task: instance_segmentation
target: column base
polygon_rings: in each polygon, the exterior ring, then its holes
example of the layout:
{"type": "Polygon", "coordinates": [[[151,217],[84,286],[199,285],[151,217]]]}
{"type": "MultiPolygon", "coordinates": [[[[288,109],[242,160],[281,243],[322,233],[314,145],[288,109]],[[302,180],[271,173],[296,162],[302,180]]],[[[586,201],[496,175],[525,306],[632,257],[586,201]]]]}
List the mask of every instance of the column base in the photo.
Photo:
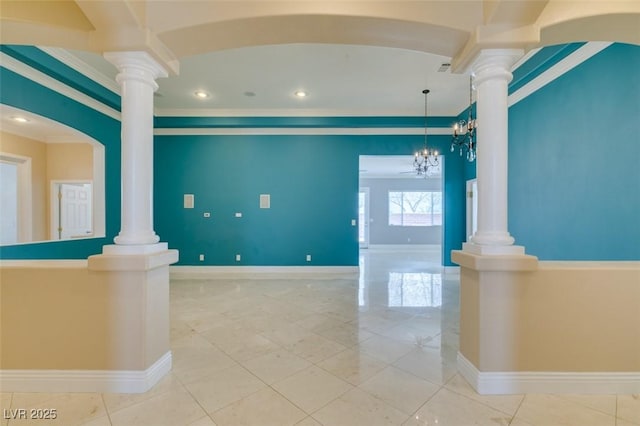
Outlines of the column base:
{"type": "Polygon", "coordinates": [[[103,246],[102,254],[107,255],[132,255],[151,254],[160,252],[168,250],[168,243],[164,242],[152,244],[128,245],[122,245],[118,244],[108,245],[103,246]]]}
{"type": "Polygon", "coordinates": [[[524,246],[510,245],[487,245],[477,244],[473,242],[464,242],[463,245],[463,251],[466,252],[478,255],[525,255],[525,250],[524,246]]]}
{"type": "Polygon", "coordinates": [[[159,243],[160,237],[152,231],[147,232],[131,233],[127,233],[123,234],[122,232],[114,238],[114,242],[118,245],[145,245],[154,244],[159,243]]]}

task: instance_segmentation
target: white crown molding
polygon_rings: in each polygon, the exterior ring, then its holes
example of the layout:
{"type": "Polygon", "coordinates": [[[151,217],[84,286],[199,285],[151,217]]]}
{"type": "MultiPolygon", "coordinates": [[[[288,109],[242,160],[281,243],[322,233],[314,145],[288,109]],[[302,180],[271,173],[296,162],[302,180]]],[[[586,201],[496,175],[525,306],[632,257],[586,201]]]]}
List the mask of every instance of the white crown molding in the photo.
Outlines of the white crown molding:
{"type": "Polygon", "coordinates": [[[120,96],[120,87],[115,81],[109,78],[74,55],[66,50],[61,48],[43,47],[38,46],[37,48],[90,79],[119,96],[120,96]]]}
{"type": "Polygon", "coordinates": [[[97,393],[144,393],[153,387],[163,377],[170,372],[172,364],[172,353],[168,351],[146,370],[12,370],[0,370],[0,383],[2,383],[2,392],[34,392],[57,393],[88,392],[97,393]]]}
{"type": "Polygon", "coordinates": [[[64,84],[53,78],[23,63],[4,53],[0,52],[0,66],[19,74],[24,77],[29,79],[36,83],[41,85],[78,102],[103,114],[120,121],[120,112],[112,108],[107,106],[85,94],[64,84]]]}
{"type": "Polygon", "coordinates": [[[508,107],[512,106],[548,84],[606,48],[612,44],[611,42],[589,42],[584,45],[548,69],[513,93],[508,98],[508,107]]]}
{"type": "MultiPolygon", "coordinates": [[[[185,135],[424,135],[424,129],[420,128],[156,128],[153,135],[160,136],[185,135]]],[[[446,135],[450,136],[452,132],[451,128],[431,128],[427,131],[429,135],[446,135]]]]}
{"type": "Polygon", "coordinates": [[[415,109],[409,110],[377,110],[373,111],[369,110],[325,109],[221,109],[173,109],[155,108],[154,115],[158,117],[399,117],[416,116],[417,111],[415,109]]]}
{"type": "Polygon", "coordinates": [[[263,279],[298,279],[304,277],[315,279],[335,279],[338,277],[350,278],[359,276],[359,266],[169,266],[170,279],[217,279],[240,278],[263,279]]]}
{"type": "Polygon", "coordinates": [[[460,373],[480,395],[507,394],[540,393],[553,394],[635,394],[640,393],[640,372],[533,372],[525,371],[503,372],[486,372],[480,371],[462,354],[458,352],[457,366],[460,373]]]}

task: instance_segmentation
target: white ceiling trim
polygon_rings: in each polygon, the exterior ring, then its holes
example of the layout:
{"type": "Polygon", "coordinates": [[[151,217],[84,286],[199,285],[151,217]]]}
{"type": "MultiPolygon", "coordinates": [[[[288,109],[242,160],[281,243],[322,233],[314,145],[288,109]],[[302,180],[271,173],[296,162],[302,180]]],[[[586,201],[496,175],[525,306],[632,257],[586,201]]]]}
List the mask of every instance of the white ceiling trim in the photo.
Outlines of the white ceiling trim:
{"type": "Polygon", "coordinates": [[[82,74],[86,77],[114,93],[120,96],[120,88],[118,84],[88,64],[66,50],[61,48],[43,47],[38,46],[37,48],[61,62],[67,66],[82,74]]]}
{"type": "Polygon", "coordinates": [[[589,42],[584,45],[554,65],[532,80],[513,93],[508,98],[508,107],[514,105],[561,76],[606,48],[612,44],[611,42],[589,42]]]}
{"type": "MultiPolygon", "coordinates": [[[[416,128],[158,128],[154,129],[154,135],[159,136],[192,135],[424,135],[424,128],[416,128]]],[[[429,128],[427,134],[430,135],[452,135],[452,128],[429,128]]]]}
{"type": "Polygon", "coordinates": [[[29,79],[36,83],[41,85],[78,102],[103,114],[120,121],[120,112],[103,104],[91,97],[77,90],[72,88],[49,76],[23,63],[4,53],[0,52],[0,66],[19,74],[24,77],[29,79]]]}

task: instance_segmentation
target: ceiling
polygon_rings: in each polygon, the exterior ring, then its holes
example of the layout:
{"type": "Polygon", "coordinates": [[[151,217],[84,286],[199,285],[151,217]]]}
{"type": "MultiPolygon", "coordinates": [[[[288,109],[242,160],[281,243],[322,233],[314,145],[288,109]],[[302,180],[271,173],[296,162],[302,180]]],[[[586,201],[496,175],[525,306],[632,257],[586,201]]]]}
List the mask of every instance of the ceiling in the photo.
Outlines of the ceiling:
{"type": "Polygon", "coordinates": [[[98,143],[85,134],[60,123],[30,112],[14,108],[5,104],[0,104],[0,130],[17,135],[46,143],[98,143]],[[14,119],[17,117],[21,117],[27,120],[27,122],[19,122],[14,119]]]}
{"type": "Polygon", "coordinates": [[[160,87],[156,97],[156,114],[220,115],[421,115],[423,111],[422,89],[431,89],[429,115],[446,116],[458,115],[466,105],[469,68],[483,49],[508,48],[526,52],[540,46],[579,40],[610,40],[640,43],[640,3],[632,1],[577,0],[569,2],[554,0],[429,0],[415,1],[393,0],[324,1],[216,0],[55,0],[44,2],[17,0],[0,0],[0,39],[7,44],[22,44],[71,49],[73,54],[113,82],[116,69],[102,58],[102,52],[144,51],[165,68],[171,77],[157,81],[160,87]],[[195,99],[192,94],[198,89],[208,91],[211,96],[203,100],[195,99]],[[305,90],[310,94],[302,100],[293,96],[295,90],[305,90]],[[455,73],[436,71],[446,61],[455,73]]]}
{"type": "MultiPolygon", "coordinates": [[[[449,58],[437,55],[403,49],[348,45],[306,44],[287,44],[239,48],[189,57],[181,61],[181,74],[158,80],[159,87],[154,100],[157,115],[331,115],[424,115],[424,88],[429,88],[429,115],[452,116],[462,111],[468,103],[468,76],[437,71],[449,58]],[[195,90],[204,90],[212,95],[207,100],[194,97],[195,90]],[[295,90],[304,90],[309,94],[306,98],[299,98],[294,95],[295,90]]],[[[66,141],[87,141],[85,135],[47,119],[2,105],[0,111],[2,130],[45,142],[66,141]],[[29,119],[29,123],[17,123],[10,118],[20,114],[29,119]]],[[[115,67],[99,55],[88,52],[45,49],[102,82],[111,90],[118,91],[115,67]]],[[[402,156],[363,157],[361,161],[362,177],[387,177],[397,178],[412,177],[412,155],[402,156]]]]}
{"type": "Polygon", "coordinates": [[[114,0],[26,2],[22,0],[0,0],[0,38],[3,43],[54,47],[69,58],[117,92],[114,67],[103,59],[101,52],[128,51],[145,51],[168,70],[170,77],[158,80],[159,88],[155,97],[155,115],[262,116],[299,115],[325,116],[368,115],[422,115],[424,106],[423,89],[429,88],[429,116],[455,116],[468,104],[468,74],[470,66],[482,49],[513,48],[526,52],[536,47],[579,40],[609,40],[640,44],[640,3],[632,1],[577,0],[569,2],[554,0],[425,0],[291,1],[114,0]],[[195,90],[205,90],[211,95],[206,99],[195,99],[195,90]],[[437,72],[443,63],[450,63],[453,71],[437,72]],[[292,94],[298,90],[307,91],[308,97],[298,98],[292,94]]]}
{"type": "MultiPolygon", "coordinates": [[[[339,116],[348,115],[411,116],[424,114],[424,97],[422,90],[429,87],[429,114],[435,116],[456,116],[468,105],[468,75],[437,71],[442,64],[451,61],[448,57],[405,49],[356,45],[316,44],[283,44],[230,49],[188,57],[181,60],[179,75],[158,79],[159,89],[156,93],[155,106],[157,115],[302,115],[339,116]],[[198,90],[203,90],[210,94],[209,98],[199,99],[193,94],[198,90]],[[304,90],[308,95],[301,99],[293,94],[298,90],[304,90]]],[[[117,69],[97,54],[80,51],[71,51],[73,55],[113,82],[117,69]]]]}

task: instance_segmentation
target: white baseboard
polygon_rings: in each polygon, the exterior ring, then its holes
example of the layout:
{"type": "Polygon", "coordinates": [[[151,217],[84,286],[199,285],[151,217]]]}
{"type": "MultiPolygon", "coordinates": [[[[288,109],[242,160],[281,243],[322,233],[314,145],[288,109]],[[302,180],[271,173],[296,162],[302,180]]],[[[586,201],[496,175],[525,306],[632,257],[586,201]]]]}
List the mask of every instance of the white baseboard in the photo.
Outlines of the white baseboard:
{"type": "Polygon", "coordinates": [[[0,370],[0,392],[35,392],[58,393],[85,392],[114,393],[144,393],[150,389],[171,370],[172,362],[172,353],[168,351],[152,365],[145,370],[0,370]]]}
{"type": "Polygon", "coordinates": [[[640,372],[498,372],[481,372],[467,359],[460,353],[458,353],[457,362],[458,371],[478,393],[483,395],[504,394],[542,393],[551,394],[635,394],[640,393],[640,372]]]}
{"type": "Polygon", "coordinates": [[[300,278],[321,279],[357,278],[359,275],[359,266],[169,266],[170,279],[178,280],[183,279],[237,279],[242,278],[249,279],[296,279],[300,278]]]}

